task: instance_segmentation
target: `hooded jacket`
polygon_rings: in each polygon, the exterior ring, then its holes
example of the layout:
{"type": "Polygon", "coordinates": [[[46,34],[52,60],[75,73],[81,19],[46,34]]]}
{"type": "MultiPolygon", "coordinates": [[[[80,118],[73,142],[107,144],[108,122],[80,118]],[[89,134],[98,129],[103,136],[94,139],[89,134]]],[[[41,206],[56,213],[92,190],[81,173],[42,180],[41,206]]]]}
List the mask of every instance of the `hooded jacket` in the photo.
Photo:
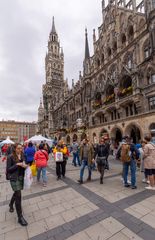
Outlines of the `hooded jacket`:
{"type": "Polygon", "coordinates": [[[47,151],[43,150],[39,150],[35,153],[34,157],[36,164],[36,165],[38,168],[41,167],[46,167],[47,165],[48,158],[48,154],[47,151]]]}

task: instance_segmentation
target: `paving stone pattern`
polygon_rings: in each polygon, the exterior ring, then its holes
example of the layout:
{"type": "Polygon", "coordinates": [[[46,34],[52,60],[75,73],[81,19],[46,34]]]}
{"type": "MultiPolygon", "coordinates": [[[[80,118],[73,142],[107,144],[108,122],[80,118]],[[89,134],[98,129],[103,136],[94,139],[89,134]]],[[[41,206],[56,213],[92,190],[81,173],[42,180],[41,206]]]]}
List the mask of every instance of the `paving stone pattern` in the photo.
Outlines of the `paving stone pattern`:
{"type": "MultiPolygon", "coordinates": [[[[111,239],[109,240],[143,239],[150,240],[155,239],[155,191],[144,190],[145,184],[140,182],[143,177],[141,173],[137,171],[138,189],[134,190],[124,188],[120,178],[120,174],[122,167],[120,163],[110,158],[110,171],[105,172],[104,185],[99,185],[99,175],[97,171],[93,171],[93,180],[83,185],[78,185],[77,180],[79,177],[79,167],[76,168],[71,165],[71,158],[67,165],[67,177],[57,182],[55,174],[55,164],[53,160],[49,161],[48,174],[48,185],[46,189],[34,182],[31,190],[23,191],[23,209],[24,215],[29,223],[28,227],[22,228],[17,222],[17,218],[15,213],[12,214],[8,212],[8,204],[12,194],[12,191],[9,184],[5,179],[5,163],[2,163],[0,167],[0,196],[0,240],[46,240],[50,239],[57,240],[75,240],[80,239],[85,240],[98,240],[111,239]]],[[[85,169],[85,178],[87,178],[87,169],[85,169]]]]}

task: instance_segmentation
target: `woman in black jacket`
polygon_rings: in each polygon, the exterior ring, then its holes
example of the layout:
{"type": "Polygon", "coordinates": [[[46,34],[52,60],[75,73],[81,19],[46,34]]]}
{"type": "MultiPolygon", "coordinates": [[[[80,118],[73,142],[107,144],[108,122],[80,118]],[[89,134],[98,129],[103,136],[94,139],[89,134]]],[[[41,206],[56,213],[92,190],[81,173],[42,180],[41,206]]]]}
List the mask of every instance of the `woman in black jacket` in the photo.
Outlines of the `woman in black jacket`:
{"type": "Polygon", "coordinates": [[[27,226],[28,224],[24,218],[22,214],[21,199],[21,190],[23,190],[24,180],[25,167],[26,169],[27,165],[25,164],[23,151],[22,146],[21,144],[15,144],[13,150],[12,154],[8,156],[7,161],[7,167],[6,169],[7,179],[11,181],[10,182],[12,189],[14,192],[9,205],[10,209],[8,210],[11,212],[15,211],[13,206],[15,202],[16,211],[18,216],[18,222],[23,226],[27,226]]]}
{"type": "Polygon", "coordinates": [[[95,154],[94,158],[96,159],[98,171],[100,172],[100,184],[103,184],[103,180],[104,172],[105,169],[107,164],[107,160],[109,155],[109,146],[105,143],[105,139],[102,137],[101,136],[100,143],[96,146],[95,150],[95,154]]]}

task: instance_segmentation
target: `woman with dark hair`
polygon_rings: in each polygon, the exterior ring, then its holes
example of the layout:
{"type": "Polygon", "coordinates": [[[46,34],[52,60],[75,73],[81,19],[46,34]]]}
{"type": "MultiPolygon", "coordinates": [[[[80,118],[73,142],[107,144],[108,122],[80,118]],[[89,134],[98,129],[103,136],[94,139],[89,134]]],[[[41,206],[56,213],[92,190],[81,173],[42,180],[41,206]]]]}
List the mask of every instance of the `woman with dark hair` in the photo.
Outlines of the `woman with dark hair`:
{"type": "Polygon", "coordinates": [[[29,142],[28,144],[28,148],[27,146],[24,152],[25,154],[25,158],[27,159],[25,159],[27,164],[31,166],[34,160],[35,150],[35,149],[32,142],[29,142]]]}
{"type": "Polygon", "coordinates": [[[39,145],[39,149],[35,154],[34,158],[36,163],[37,169],[37,179],[38,183],[40,180],[40,176],[42,172],[43,186],[46,187],[47,185],[47,177],[46,170],[48,158],[48,154],[46,150],[44,150],[44,143],[42,143],[39,145]]]}
{"type": "Polygon", "coordinates": [[[20,144],[15,144],[13,148],[13,150],[12,154],[8,156],[7,161],[7,167],[6,169],[7,179],[11,181],[10,182],[12,189],[14,192],[14,193],[11,199],[9,206],[10,207],[9,211],[12,212],[14,211],[14,207],[13,206],[15,202],[15,204],[16,210],[18,218],[18,222],[23,226],[27,226],[28,224],[24,218],[22,214],[21,199],[21,190],[23,190],[24,181],[24,177],[25,169],[27,166],[24,161],[24,155],[22,151],[22,145],[20,144]]]}
{"type": "Polygon", "coordinates": [[[147,136],[144,138],[147,143],[145,145],[143,149],[144,151],[144,164],[145,172],[147,176],[149,181],[150,181],[150,185],[148,187],[144,187],[147,189],[150,190],[155,190],[155,143],[154,145],[151,141],[151,136],[147,136]]]}
{"type": "Polygon", "coordinates": [[[109,154],[109,146],[110,145],[106,144],[105,140],[107,140],[103,137],[101,137],[100,142],[96,147],[95,152],[95,157],[93,158],[96,158],[97,166],[98,170],[100,174],[100,184],[104,184],[103,183],[104,172],[106,167],[107,161],[109,154]]]}

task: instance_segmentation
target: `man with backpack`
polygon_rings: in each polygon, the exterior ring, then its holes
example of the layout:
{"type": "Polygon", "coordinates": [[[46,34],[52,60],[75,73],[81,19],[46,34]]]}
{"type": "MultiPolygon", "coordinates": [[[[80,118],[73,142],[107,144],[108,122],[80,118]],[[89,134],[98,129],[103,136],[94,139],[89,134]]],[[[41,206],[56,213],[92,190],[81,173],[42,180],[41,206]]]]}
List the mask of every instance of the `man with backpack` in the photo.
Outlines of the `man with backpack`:
{"type": "Polygon", "coordinates": [[[139,152],[135,145],[135,144],[132,143],[130,138],[128,137],[126,137],[123,141],[121,146],[120,155],[120,160],[122,161],[123,165],[123,172],[124,186],[126,187],[130,187],[130,184],[128,182],[128,175],[129,167],[130,165],[131,177],[131,189],[135,189],[137,188],[136,183],[136,161],[139,157],[139,152]]]}

